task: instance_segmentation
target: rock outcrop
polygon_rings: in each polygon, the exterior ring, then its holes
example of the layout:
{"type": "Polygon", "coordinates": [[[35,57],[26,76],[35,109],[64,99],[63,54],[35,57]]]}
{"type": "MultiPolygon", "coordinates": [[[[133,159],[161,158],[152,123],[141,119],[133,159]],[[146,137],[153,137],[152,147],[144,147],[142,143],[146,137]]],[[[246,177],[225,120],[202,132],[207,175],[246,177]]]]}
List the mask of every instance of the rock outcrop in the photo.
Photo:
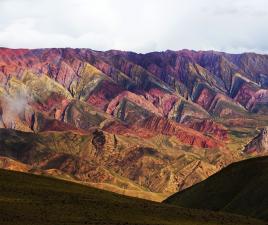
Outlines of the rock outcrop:
{"type": "Polygon", "coordinates": [[[261,131],[257,136],[246,145],[243,151],[244,152],[249,154],[252,153],[267,153],[268,151],[268,127],[266,127],[261,130],[261,131]]]}

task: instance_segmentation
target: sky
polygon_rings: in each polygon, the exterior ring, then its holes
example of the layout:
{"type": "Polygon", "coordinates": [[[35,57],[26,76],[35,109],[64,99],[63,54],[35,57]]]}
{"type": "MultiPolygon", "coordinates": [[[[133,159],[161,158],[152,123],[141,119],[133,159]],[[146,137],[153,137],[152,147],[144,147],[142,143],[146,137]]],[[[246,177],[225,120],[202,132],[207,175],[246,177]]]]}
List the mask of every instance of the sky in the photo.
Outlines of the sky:
{"type": "Polygon", "coordinates": [[[144,52],[187,49],[200,50],[214,50],[234,53],[249,52],[268,53],[268,0],[263,0],[0,0],[0,46],[14,48],[38,48],[59,47],[90,48],[96,50],[104,50],[115,49],[145,53],[144,52]]]}

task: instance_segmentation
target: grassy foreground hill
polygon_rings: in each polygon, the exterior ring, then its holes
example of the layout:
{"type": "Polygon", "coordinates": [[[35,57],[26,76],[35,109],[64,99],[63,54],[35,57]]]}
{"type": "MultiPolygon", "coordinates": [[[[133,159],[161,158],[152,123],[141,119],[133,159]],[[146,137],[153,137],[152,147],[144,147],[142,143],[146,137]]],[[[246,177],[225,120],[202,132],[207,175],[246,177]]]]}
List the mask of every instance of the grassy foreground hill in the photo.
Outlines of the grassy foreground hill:
{"type": "Polygon", "coordinates": [[[217,211],[219,210],[254,217],[265,220],[268,220],[268,194],[267,190],[268,186],[268,157],[260,157],[258,158],[250,159],[235,163],[232,164],[221,171],[213,175],[204,181],[172,196],[163,202],[184,207],[197,208],[217,211]]]}
{"type": "Polygon", "coordinates": [[[217,225],[222,224],[229,225],[250,224],[255,225],[264,223],[257,220],[235,215],[197,210],[187,209],[172,205],[158,203],[122,196],[112,193],[57,179],[43,176],[39,176],[25,173],[0,170],[0,224],[7,225],[22,224],[29,225],[34,224],[45,225],[69,224],[67,225],[90,224],[158,224],[203,225],[217,225]]]}

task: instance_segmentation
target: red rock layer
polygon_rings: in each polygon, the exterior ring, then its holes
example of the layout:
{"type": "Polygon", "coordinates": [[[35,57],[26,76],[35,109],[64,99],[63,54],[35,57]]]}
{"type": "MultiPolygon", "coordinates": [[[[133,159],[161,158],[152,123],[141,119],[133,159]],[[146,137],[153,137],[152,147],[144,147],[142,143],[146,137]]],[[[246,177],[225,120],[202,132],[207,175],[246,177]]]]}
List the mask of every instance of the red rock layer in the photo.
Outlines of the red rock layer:
{"type": "Polygon", "coordinates": [[[228,138],[228,132],[226,128],[222,125],[215,122],[211,120],[207,120],[205,119],[199,122],[189,121],[186,125],[191,128],[195,130],[199,131],[206,134],[210,134],[214,137],[219,139],[220,140],[227,140],[228,138]]]}
{"type": "Polygon", "coordinates": [[[222,143],[211,138],[209,138],[205,136],[200,133],[179,124],[173,121],[172,121],[158,117],[150,117],[143,125],[143,127],[156,133],[160,133],[165,135],[176,136],[182,143],[191,145],[204,148],[209,148],[222,147],[222,143]]]}

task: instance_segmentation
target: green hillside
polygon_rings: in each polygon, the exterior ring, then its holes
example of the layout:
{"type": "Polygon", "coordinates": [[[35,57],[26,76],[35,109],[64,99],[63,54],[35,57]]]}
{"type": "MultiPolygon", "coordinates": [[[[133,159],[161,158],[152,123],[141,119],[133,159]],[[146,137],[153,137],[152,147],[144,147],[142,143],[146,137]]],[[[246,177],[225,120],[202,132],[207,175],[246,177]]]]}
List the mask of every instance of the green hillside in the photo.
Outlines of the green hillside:
{"type": "Polygon", "coordinates": [[[0,170],[0,224],[9,225],[19,224],[32,225],[51,225],[64,224],[68,225],[89,224],[173,224],[188,225],[192,224],[197,225],[208,225],[231,224],[235,225],[250,224],[265,224],[256,220],[234,215],[219,213],[197,210],[184,209],[177,206],[163,204],[122,196],[112,193],[48,177],[34,175],[10,171],[0,170]]]}
{"type": "Polygon", "coordinates": [[[209,210],[224,211],[254,217],[268,221],[268,157],[260,157],[258,158],[251,159],[232,164],[221,171],[215,174],[204,181],[172,196],[163,202],[185,207],[205,209],[209,210]]]}

